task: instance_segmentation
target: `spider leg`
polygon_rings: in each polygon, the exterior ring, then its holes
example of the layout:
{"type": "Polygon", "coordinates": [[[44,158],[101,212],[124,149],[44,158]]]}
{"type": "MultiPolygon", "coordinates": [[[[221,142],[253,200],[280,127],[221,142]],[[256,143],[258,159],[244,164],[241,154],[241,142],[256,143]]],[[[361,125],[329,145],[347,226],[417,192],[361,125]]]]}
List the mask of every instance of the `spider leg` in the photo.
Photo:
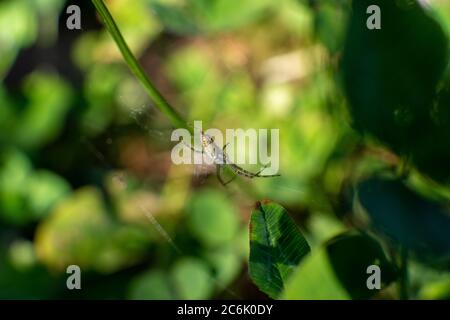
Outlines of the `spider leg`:
{"type": "Polygon", "coordinates": [[[260,173],[268,167],[268,164],[267,164],[263,166],[258,172],[254,173],[254,177],[255,175],[256,177],[260,175],[260,173]]]}
{"type": "Polygon", "coordinates": [[[186,143],[184,143],[186,147],[187,146],[189,148],[193,151],[197,153],[202,153],[203,155],[204,151],[202,148],[200,151],[196,149],[191,145],[189,145],[186,143]]]}
{"type": "Polygon", "coordinates": [[[223,186],[226,186],[225,182],[223,180],[220,171],[221,173],[221,167],[220,165],[216,165],[216,174],[219,181],[223,186]]]}
{"type": "Polygon", "coordinates": [[[230,143],[226,143],[222,148],[222,158],[220,159],[223,165],[227,164],[228,162],[228,155],[226,153],[226,149],[229,144],[230,143]]]}
{"type": "Polygon", "coordinates": [[[280,174],[266,175],[261,175],[261,172],[268,167],[268,164],[265,165],[257,172],[253,174],[252,175],[250,178],[259,177],[276,177],[281,176],[280,174]]]}
{"type": "Polygon", "coordinates": [[[222,167],[221,165],[216,165],[216,171],[217,177],[220,183],[224,186],[225,186],[234,180],[237,176],[237,174],[228,181],[226,183],[223,179],[221,175],[221,171],[222,167]]]}
{"type": "Polygon", "coordinates": [[[233,181],[237,176],[238,175],[234,175],[230,180],[225,183],[225,186],[233,181]]]}

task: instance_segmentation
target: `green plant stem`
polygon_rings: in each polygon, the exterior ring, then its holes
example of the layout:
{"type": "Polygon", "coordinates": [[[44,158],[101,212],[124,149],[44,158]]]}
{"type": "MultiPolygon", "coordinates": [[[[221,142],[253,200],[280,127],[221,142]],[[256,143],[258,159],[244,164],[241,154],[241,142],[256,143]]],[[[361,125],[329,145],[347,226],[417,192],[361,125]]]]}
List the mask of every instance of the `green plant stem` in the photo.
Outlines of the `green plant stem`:
{"type": "Polygon", "coordinates": [[[408,300],[409,299],[408,290],[408,283],[409,279],[408,274],[408,251],[403,245],[400,249],[400,272],[399,289],[399,293],[400,299],[404,300],[408,300]]]}
{"type": "Polygon", "coordinates": [[[171,123],[176,127],[186,128],[192,133],[192,129],[187,124],[187,123],[171,105],[165,99],[148,78],[143,69],[131,51],[124,39],[109,11],[102,0],[92,0],[93,3],[97,11],[104,21],[107,29],[113,38],[121,52],[126,62],[133,73],[141,83],[151,99],[160,111],[167,116],[171,123]]]}

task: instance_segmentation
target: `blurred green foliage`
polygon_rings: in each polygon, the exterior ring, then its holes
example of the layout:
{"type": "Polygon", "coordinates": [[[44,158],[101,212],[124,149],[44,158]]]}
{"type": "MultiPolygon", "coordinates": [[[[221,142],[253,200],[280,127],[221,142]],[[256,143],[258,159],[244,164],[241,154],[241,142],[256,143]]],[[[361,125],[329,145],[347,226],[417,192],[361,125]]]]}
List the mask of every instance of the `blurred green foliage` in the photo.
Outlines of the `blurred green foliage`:
{"type": "MultiPolygon", "coordinates": [[[[247,180],[241,177],[224,189],[214,176],[192,166],[174,166],[170,160],[170,127],[126,67],[116,45],[100,22],[90,1],[81,3],[83,31],[68,31],[65,26],[67,1],[4,0],[0,2],[0,216],[0,298],[104,298],[161,299],[262,298],[267,296],[256,288],[265,286],[260,280],[253,283],[246,269],[256,247],[250,248],[248,227],[256,200],[271,199],[280,211],[276,234],[289,240],[298,227],[311,248],[311,254],[289,258],[289,273],[281,265],[260,264],[287,275],[273,297],[310,299],[319,298],[399,298],[400,247],[409,249],[409,296],[421,299],[441,299],[450,297],[448,262],[449,253],[450,155],[450,85],[449,62],[450,6],[448,1],[430,0],[427,6],[412,0],[313,0],[240,0],[239,5],[229,0],[105,0],[125,39],[159,89],[189,121],[202,120],[204,128],[280,128],[280,178],[247,180]],[[383,290],[374,294],[365,290],[366,266],[373,263],[382,263],[383,290]],[[69,291],[66,287],[66,266],[77,263],[82,269],[82,291],[69,291]],[[365,27],[367,5],[378,4],[382,11],[382,30],[370,31],[365,27]]],[[[260,221],[261,231],[268,221],[260,221]]],[[[281,249],[275,240],[274,250],[281,249]]]]}
{"type": "Polygon", "coordinates": [[[363,182],[358,187],[358,199],[361,205],[367,212],[370,215],[374,228],[381,230],[397,242],[409,248],[420,257],[426,260],[430,260],[447,268],[449,267],[450,249],[450,240],[446,231],[450,228],[450,216],[447,214],[446,209],[443,205],[419,196],[399,182],[374,178],[363,182]]]}
{"type": "Polygon", "coordinates": [[[435,102],[439,83],[442,79],[449,57],[448,37],[440,24],[417,3],[404,1],[399,4],[391,1],[364,1],[353,1],[353,14],[350,22],[343,60],[344,80],[355,124],[360,129],[371,134],[393,148],[397,152],[406,154],[419,163],[419,167],[434,178],[445,182],[448,177],[448,148],[443,148],[449,137],[448,126],[443,124],[449,118],[441,109],[448,109],[444,98],[435,102]],[[383,12],[383,28],[375,33],[364,27],[367,18],[366,9],[371,4],[381,5],[383,12]]]}
{"type": "Polygon", "coordinates": [[[301,264],[287,284],[283,298],[287,299],[367,299],[374,295],[379,290],[369,290],[366,285],[368,275],[366,272],[367,267],[373,265],[379,265],[381,272],[382,287],[386,287],[391,282],[397,278],[398,272],[392,264],[387,259],[380,245],[373,239],[366,235],[351,232],[341,234],[331,239],[321,248],[308,257],[301,264]],[[319,282],[321,286],[317,285],[319,282]]]}
{"type": "Polygon", "coordinates": [[[224,195],[215,191],[202,191],[192,196],[186,209],[187,220],[188,218],[187,226],[191,231],[194,236],[206,246],[216,247],[230,242],[235,238],[239,224],[238,218],[234,209],[224,195]]]}

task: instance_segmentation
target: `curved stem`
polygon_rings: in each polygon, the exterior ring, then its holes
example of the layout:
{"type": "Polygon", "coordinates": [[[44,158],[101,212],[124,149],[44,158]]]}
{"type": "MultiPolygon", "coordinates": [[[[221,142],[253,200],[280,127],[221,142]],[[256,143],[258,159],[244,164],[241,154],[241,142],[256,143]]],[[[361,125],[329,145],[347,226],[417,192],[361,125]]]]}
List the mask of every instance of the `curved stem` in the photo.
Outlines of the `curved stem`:
{"type": "Polygon", "coordinates": [[[152,83],[145,73],[143,69],[131,51],[124,39],[109,11],[102,0],[92,0],[93,3],[97,11],[104,21],[106,27],[116,43],[130,69],[140,82],[151,99],[160,111],[166,115],[174,127],[181,127],[192,131],[192,129],[188,126],[186,122],[180,115],[166,100],[152,83]]]}

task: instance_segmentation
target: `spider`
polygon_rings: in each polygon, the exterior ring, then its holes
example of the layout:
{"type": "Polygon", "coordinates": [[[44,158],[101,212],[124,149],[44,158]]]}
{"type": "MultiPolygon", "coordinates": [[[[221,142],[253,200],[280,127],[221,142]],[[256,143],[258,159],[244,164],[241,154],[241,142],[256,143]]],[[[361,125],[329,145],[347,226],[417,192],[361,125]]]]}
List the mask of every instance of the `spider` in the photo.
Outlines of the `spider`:
{"type": "Polygon", "coordinates": [[[266,178],[269,177],[275,177],[280,176],[280,174],[262,175],[261,173],[267,166],[262,167],[259,171],[255,173],[248,171],[232,162],[226,153],[226,149],[229,143],[225,144],[221,149],[214,141],[214,137],[207,135],[202,130],[200,135],[202,150],[196,150],[193,146],[189,145],[187,146],[193,151],[198,153],[205,154],[211,159],[216,166],[216,174],[218,179],[221,184],[225,186],[231,182],[239,175],[252,179],[256,177],[266,178]],[[225,182],[221,175],[221,171],[224,166],[228,166],[235,174],[229,181],[225,182]]]}

